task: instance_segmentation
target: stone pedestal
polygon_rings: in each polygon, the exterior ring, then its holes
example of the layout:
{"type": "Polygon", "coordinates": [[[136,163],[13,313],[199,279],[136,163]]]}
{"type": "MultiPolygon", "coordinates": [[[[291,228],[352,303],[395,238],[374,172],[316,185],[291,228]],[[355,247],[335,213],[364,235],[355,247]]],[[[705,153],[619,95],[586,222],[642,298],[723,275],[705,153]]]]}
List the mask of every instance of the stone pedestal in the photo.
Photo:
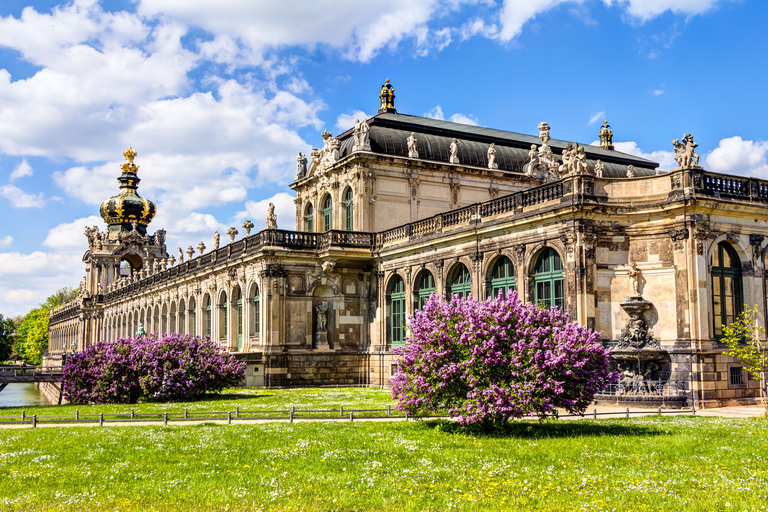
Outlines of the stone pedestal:
{"type": "Polygon", "coordinates": [[[323,331],[314,333],[314,341],[313,345],[316,350],[331,350],[334,348],[330,344],[328,340],[328,335],[327,331],[323,331]]]}

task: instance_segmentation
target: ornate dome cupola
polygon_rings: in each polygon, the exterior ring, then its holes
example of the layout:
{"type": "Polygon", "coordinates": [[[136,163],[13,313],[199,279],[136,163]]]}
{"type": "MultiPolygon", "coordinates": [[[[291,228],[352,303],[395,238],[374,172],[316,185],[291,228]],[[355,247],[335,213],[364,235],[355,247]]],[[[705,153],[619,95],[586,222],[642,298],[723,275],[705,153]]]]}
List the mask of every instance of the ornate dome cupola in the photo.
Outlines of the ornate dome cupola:
{"type": "Polygon", "coordinates": [[[101,216],[108,225],[109,232],[131,232],[133,228],[133,223],[136,222],[136,231],[142,235],[146,235],[146,228],[156,214],[156,205],[152,202],[139,196],[136,191],[140,180],[137,175],[138,167],[133,161],[138,153],[130,147],[122,153],[127,161],[121,165],[122,173],[118,180],[120,184],[120,194],[111,197],[102,203],[99,210],[101,216]]]}

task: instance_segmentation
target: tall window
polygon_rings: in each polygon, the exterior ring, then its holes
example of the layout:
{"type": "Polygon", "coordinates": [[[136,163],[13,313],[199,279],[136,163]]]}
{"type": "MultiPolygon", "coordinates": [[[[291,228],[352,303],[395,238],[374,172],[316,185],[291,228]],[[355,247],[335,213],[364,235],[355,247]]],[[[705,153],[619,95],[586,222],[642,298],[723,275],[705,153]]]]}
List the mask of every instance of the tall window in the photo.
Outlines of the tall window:
{"type": "Polygon", "coordinates": [[[206,294],[204,298],[204,305],[203,303],[205,313],[204,314],[205,331],[204,332],[205,335],[210,337],[212,334],[212,310],[211,299],[210,295],[206,294]]]}
{"type": "Polygon", "coordinates": [[[460,263],[453,268],[448,277],[447,286],[447,294],[449,298],[456,294],[463,298],[470,294],[471,290],[471,279],[470,274],[466,266],[460,263]]]}
{"type": "Polygon", "coordinates": [[[239,287],[236,287],[234,294],[234,299],[236,303],[237,311],[237,342],[238,352],[242,352],[243,348],[243,304],[242,295],[239,287]]]}
{"type": "Polygon", "coordinates": [[[161,333],[168,333],[168,308],[167,304],[162,305],[161,324],[162,322],[161,329],[161,333]]]}
{"type": "Polygon", "coordinates": [[[170,332],[174,333],[178,333],[176,322],[176,304],[174,301],[171,305],[170,312],[170,332]]]}
{"type": "Polygon", "coordinates": [[[326,195],[326,196],[323,202],[323,231],[328,231],[332,229],[332,200],[330,195],[326,195]]]}
{"type": "Polygon", "coordinates": [[[345,230],[350,231],[354,230],[354,212],[353,191],[349,186],[345,191],[344,198],[345,227],[345,230]]]}
{"type": "Polygon", "coordinates": [[[227,297],[226,293],[222,293],[220,298],[219,309],[219,339],[228,339],[228,308],[227,297]]]}
{"type": "Polygon", "coordinates": [[[193,336],[197,336],[196,313],[196,302],[194,297],[190,298],[189,306],[190,334],[193,336]]]}
{"type": "Polygon", "coordinates": [[[389,292],[387,295],[387,301],[389,308],[388,323],[391,346],[394,347],[404,345],[405,304],[405,284],[403,280],[400,276],[395,275],[392,279],[389,286],[389,292]]]}
{"type": "Polygon", "coordinates": [[[421,309],[426,301],[435,291],[434,279],[432,273],[427,270],[423,270],[417,277],[416,288],[414,295],[415,309],[421,309]]]}
{"type": "Polygon", "coordinates": [[[188,333],[188,327],[186,321],[186,312],[184,300],[182,299],[179,304],[179,333],[182,334],[188,333]]]}
{"type": "Polygon", "coordinates": [[[740,260],[734,248],[728,242],[720,242],[711,254],[711,267],[714,332],[717,338],[723,335],[723,325],[729,325],[742,312],[743,299],[742,274],[740,260]]]}
{"type": "Polygon", "coordinates": [[[314,232],[314,209],[312,204],[308,203],[305,210],[305,224],[306,228],[305,228],[307,232],[314,232]]]}
{"type": "Polygon", "coordinates": [[[252,292],[252,301],[251,299],[252,310],[251,335],[259,335],[260,331],[260,303],[259,290],[257,285],[253,285],[252,292]]]}
{"type": "Polygon", "coordinates": [[[550,248],[546,248],[538,257],[535,267],[534,283],[535,299],[536,304],[546,307],[555,307],[562,310],[564,306],[563,279],[562,262],[558,253],[550,248]]]}
{"type": "Polygon", "coordinates": [[[502,256],[493,264],[491,275],[491,280],[489,292],[491,297],[496,298],[501,291],[505,296],[511,290],[516,290],[516,278],[513,265],[507,256],[502,256]]]}

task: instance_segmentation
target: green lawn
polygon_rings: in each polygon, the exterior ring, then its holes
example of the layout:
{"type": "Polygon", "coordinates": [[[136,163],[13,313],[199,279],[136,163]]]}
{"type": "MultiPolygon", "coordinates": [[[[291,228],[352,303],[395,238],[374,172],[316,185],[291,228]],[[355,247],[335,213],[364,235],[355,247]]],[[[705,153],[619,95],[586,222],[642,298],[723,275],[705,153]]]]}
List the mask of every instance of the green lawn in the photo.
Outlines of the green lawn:
{"type": "MultiPolygon", "coordinates": [[[[340,510],[619,510],[767,510],[768,498],[768,421],[681,416],[651,417],[629,419],[532,422],[514,422],[503,436],[472,435],[448,421],[415,422],[295,423],[136,427],[124,426],[0,430],[0,507],[4,510],[340,510]]],[[[294,395],[298,403],[312,403],[312,398],[300,398],[305,390],[294,395]]],[[[359,390],[364,395],[375,391],[359,390]]]]}
{"type": "MultiPolygon", "coordinates": [[[[208,411],[234,411],[237,406],[243,411],[272,410],[289,410],[292,406],[298,409],[328,409],[339,410],[340,405],[348,409],[379,409],[394,405],[389,390],[374,388],[322,388],[280,389],[274,390],[247,388],[231,388],[218,395],[212,395],[202,400],[191,402],[149,403],[126,405],[53,405],[29,407],[0,407],[0,416],[10,416],[14,419],[21,417],[22,409],[27,416],[36,415],[74,415],[77,409],[82,414],[109,414],[130,413],[132,407],[137,413],[174,412],[183,412],[186,407],[190,413],[208,411]]],[[[0,421],[9,421],[1,418],[0,421]]]]}

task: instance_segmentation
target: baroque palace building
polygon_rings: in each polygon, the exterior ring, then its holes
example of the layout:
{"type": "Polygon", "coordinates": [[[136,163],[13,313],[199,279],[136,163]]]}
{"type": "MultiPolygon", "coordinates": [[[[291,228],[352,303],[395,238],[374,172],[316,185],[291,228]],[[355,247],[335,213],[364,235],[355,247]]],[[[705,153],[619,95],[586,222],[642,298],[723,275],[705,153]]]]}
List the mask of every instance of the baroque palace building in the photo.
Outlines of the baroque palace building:
{"type": "Polygon", "coordinates": [[[432,294],[484,297],[515,289],[524,300],[564,309],[579,323],[600,331],[622,378],[600,397],[606,400],[707,405],[754,401],[760,392],[739,363],[723,354],[722,329],[746,306],[759,305],[759,322],[765,326],[768,181],[710,173],[700,167],[691,134],[674,141],[678,169],[661,173],[656,162],[614,151],[609,123],[600,128],[600,147],[550,139],[550,125],[542,122],[533,136],[396,113],[393,86],[387,81],[379,92],[379,114],[336,136],[323,132],[324,147],[312,150],[309,160],[299,152],[295,182],[296,230],[279,230],[272,207],[264,230],[252,233],[253,222],[245,221],[243,238],[234,227],[227,231],[230,241],[221,246],[217,232],[207,253],[205,244],[169,252],[163,231],[147,232],[156,205],[139,196],[134,150],[125,150],[119,192],[99,207],[107,228],[87,227],[86,274],[78,299],[50,313],[50,345],[45,365],[60,365],[62,356],[101,341],[147,332],[176,332],[208,336],[248,363],[246,386],[386,385],[397,364],[393,349],[405,343],[408,317],[432,294]]]}

